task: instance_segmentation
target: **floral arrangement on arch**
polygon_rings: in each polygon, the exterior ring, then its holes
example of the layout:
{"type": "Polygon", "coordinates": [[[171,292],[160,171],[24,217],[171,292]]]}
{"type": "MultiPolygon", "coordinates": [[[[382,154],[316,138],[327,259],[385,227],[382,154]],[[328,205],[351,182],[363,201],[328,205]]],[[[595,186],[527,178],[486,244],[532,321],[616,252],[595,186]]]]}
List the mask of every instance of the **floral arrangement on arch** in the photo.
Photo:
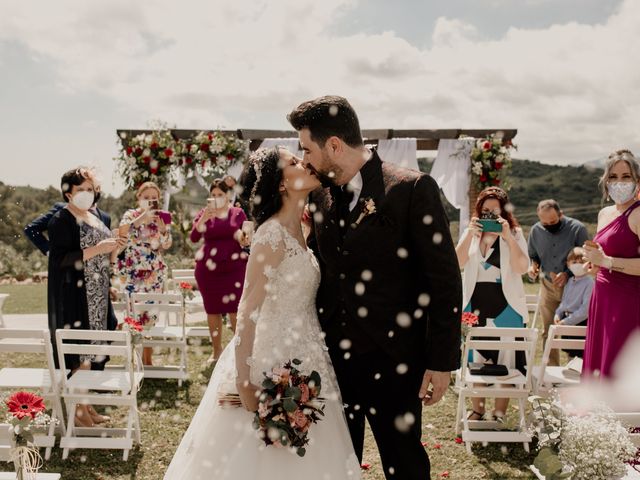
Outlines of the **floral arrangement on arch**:
{"type": "Polygon", "coordinates": [[[590,411],[577,413],[566,411],[565,406],[558,402],[557,395],[549,400],[534,395],[528,399],[533,405],[533,432],[538,440],[538,453],[533,464],[546,479],[553,480],[568,478],[575,480],[606,480],[625,476],[626,464],[632,464],[637,454],[636,448],[631,441],[629,431],[623,427],[614,412],[604,404],[599,404],[590,411]]]}
{"type": "Polygon", "coordinates": [[[119,170],[125,181],[127,187],[133,189],[147,181],[152,181],[162,187],[166,185],[172,168],[176,165],[183,148],[182,144],[174,138],[170,130],[165,128],[146,133],[142,133],[128,139],[125,131],[120,134],[122,146],[118,160],[119,170]]]}
{"type": "Polygon", "coordinates": [[[509,190],[508,176],[511,170],[512,162],[510,151],[513,148],[518,149],[510,140],[505,140],[499,135],[493,134],[481,139],[477,139],[474,146],[471,151],[471,165],[472,183],[480,190],[490,186],[499,186],[505,190],[509,190]]]}
{"type": "Polygon", "coordinates": [[[233,135],[226,135],[218,131],[200,131],[191,139],[184,140],[183,154],[178,160],[178,165],[182,167],[187,177],[196,172],[205,177],[216,175],[223,175],[231,165],[237,161],[242,161],[247,157],[248,149],[247,143],[233,135]]]}

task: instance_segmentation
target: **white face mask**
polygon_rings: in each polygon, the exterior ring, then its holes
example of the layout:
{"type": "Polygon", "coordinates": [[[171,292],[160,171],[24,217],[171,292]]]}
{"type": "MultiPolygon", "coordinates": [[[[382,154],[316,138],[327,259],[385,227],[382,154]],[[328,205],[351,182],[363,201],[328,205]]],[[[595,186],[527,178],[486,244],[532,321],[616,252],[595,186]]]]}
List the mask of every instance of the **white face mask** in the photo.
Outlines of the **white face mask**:
{"type": "Polygon", "coordinates": [[[623,204],[634,198],[637,187],[637,184],[633,182],[608,182],[607,187],[608,193],[611,199],[617,204],[623,204]]]}
{"type": "Polygon", "coordinates": [[[95,197],[93,192],[84,191],[80,191],[75,194],[71,199],[70,203],[76,207],[81,210],[89,210],[94,203],[95,197]]]}
{"type": "Polygon", "coordinates": [[[214,206],[216,209],[220,209],[225,207],[228,203],[228,199],[225,195],[225,197],[214,197],[214,206]]]}
{"type": "Polygon", "coordinates": [[[568,266],[569,270],[573,273],[574,276],[578,277],[584,275],[586,272],[585,265],[583,264],[577,263],[573,263],[568,266]]]}

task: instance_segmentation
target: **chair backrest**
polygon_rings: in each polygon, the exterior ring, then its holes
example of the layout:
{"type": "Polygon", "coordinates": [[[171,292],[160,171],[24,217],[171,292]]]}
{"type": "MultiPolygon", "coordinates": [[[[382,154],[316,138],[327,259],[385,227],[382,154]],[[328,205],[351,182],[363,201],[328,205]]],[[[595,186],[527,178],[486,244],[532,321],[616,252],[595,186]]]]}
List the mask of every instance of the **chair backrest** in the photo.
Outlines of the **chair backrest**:
{"type": "Polygon", "coordinates": [[[45,356],[47,368],[49,372],[52,383],[52,388],[54,387],[55,375],[55,367],[52,347],[50,333],[49,329],[16,329],[2,328],[0,331],[0,352],[27,353],[41,354],[45,356]]]}
{"type": "Polygon", "coordinates": [[[528,367],[526,370],[526,388],[531,390],[531,373],[535,351],[538,333],[536,329],[524,328],[480,327],[472,327],[466,335],[462,358],[461,377],[464,383],[469,366],[467,360],[471,350],[515,351],[524,351],[528,367]],[[506,337],[514,340],[501,340],[506,337]]]}
{"type": "Polygon", "coordinates": [[[167,325],[171,316],[177,323],[184,323],[185,308],[182,293],[131,293],[131,313],[135,315],[146,311],[157,315],[159,321],[166,320],[167,325]]]}
{"type": "Polygon", "coordinates": [[[539,309],[539,294],[527,294],[525,300],[527,309],[529,313],[533,313],[533,319],[527,319],[527,326],[534,329],[539,309]]]}
{"type": "Polygon", "coordinates": [[[550,354],[552,349],[561,349],[584,350],[586,338],[587,327],[585,326],[550,325],[547,340],[545,344],[541,361],[541,365],[543,369],[547,366],[550,354]],[[572,339],[560,338],[563,336],[581,337],[583,338],[572,339]]]}
{"type": "MultiPolygon", "coordinates": [[[[133,356],[131,338],[130,332],[126,331],[91,330],[69,329],[58,329],[56,332],[56,340],[60,369],[66,372],[65,354],[87,355],[91,355],[115,357],[122,357],[124,360],[124,369],[129,374],[131,391],[136,387],[133,365],[133,356]],[[95,344],[91,344],[90,341],[99,341],[106,343],[95,344]],[[87,343],[74,343],[79,341],[87,343]]],[[[63,390],[66,382],[66,375],[61,375],[63,390]]]]}
{"type": "Polygon", "coordinates": [[[172,269],[172,278],[187,277],[194,276],[195,269],[172,269]]]}

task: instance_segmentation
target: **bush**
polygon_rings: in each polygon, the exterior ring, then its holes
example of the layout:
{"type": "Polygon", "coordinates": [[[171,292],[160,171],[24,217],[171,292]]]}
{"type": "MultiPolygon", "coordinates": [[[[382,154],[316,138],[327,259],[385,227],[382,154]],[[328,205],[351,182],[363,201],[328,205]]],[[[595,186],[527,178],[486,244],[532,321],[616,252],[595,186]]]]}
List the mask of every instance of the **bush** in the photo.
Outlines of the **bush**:
{"type": "Polygon", "coordinates": [[[32,277],[34,273],[47,270],[48,263],[46,258],[38,251],[33,252],[28,255],[18,253],[14,247],[0,242],[0,277],[11,277],[21,281],[32,277]]]}

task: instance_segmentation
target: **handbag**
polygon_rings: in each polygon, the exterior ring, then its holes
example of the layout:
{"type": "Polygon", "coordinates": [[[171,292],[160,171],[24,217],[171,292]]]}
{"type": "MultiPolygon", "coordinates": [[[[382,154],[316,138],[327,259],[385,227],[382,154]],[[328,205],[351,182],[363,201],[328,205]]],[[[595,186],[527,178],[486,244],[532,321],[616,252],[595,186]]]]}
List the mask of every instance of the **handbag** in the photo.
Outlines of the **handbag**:
{"type": "Polygon", "coordinates": [[[509,373],[508,369],[505,365],[499,364],[485,364],[478,368],[470,368],[470,372],[472,375],[495,376],[505,376],[509,373]]]}

